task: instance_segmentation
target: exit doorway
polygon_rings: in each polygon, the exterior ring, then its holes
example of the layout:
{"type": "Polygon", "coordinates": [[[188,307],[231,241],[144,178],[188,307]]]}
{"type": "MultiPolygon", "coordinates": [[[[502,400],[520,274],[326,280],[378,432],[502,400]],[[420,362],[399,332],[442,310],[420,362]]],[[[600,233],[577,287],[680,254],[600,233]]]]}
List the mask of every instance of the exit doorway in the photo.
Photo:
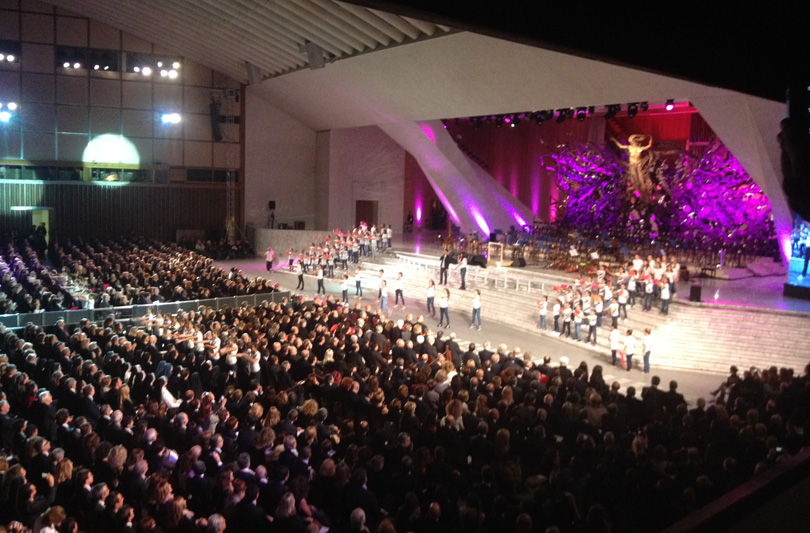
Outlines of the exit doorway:
{"type": "Polygon", "coordinates": [[[370,227],[378,224],[378,207],[379,203],[378,201],[364,200],[357,200],[355,206],[355,226],[359,226],[361,222],[365,222],[370,227]]]}

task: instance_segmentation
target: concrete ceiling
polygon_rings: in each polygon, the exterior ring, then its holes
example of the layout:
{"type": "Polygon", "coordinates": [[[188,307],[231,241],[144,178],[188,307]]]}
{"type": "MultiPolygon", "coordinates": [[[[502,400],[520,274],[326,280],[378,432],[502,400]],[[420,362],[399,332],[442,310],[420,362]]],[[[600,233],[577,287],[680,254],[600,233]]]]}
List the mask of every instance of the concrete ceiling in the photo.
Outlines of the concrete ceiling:
{"type": "Polygon", "coordinates": [[[663,103],[670,98],[687,102],[692,96],[714,94],[721,89],[630,68],[618,66],[468,32],[458,32],[438,38],[347,59],[318,70],[304,70],[271,79],[249,89],[249,94],[263,97],[314,129],[321,130],[397,122],[404,120],[423,120],[641,101],[663,103]]]}
{"type": "Polygon", "coordinates": [[[126,31],[155,44],[196,61],[243,83],[258,81],[312,66],[310,60],[325,63],[446,34],[449,27],[331,0],[136,0],[112,2],[108,0],[45,0],[51,4],[126,31]]]}

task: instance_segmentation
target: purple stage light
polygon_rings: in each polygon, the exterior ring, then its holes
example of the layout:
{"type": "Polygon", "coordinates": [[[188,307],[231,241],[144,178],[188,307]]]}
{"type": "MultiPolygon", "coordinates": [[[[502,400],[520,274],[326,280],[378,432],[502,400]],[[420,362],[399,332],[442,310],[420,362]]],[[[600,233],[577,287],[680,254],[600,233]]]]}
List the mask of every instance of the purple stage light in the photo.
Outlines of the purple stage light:
{"type": "MultiPolygon", "coordinates": [[[[649,171],[656,190],[655,201],[648,205],[639,202],[635,191],[628,195],[626,168],[615,154],[605,147],[589,146],[565,146],[552,156],[556,164],[556,178],[563,197],[560,223],[580,230],[587,234],[606,232],[614,236],[638,242],[656,238],[663,244],[702,248],[707,247],[734,249],[740,253],[772,255],[778,247],[789,250],[790,238],[776,237],[769,201],[735,157],[718,141],[711,144],[697,161],[684,155],[676,161],[665,160],[654,155],[649,171]]],[[[556,215],[556,206],[552,205],[552,218],[556,215]]]]}
{"type": "Polygon", "coordinates": [[[422,209],[420,204],[416,208],[416,217],[417,225],[421,225],[422,215],[422,209]]]}
{"type": "Polygon", "coordinates": [[[428,124],[424,123],[419,125],[424,134],[435,144],[436,144],[436,135],[432,128],[431,128],[428,124]]]}

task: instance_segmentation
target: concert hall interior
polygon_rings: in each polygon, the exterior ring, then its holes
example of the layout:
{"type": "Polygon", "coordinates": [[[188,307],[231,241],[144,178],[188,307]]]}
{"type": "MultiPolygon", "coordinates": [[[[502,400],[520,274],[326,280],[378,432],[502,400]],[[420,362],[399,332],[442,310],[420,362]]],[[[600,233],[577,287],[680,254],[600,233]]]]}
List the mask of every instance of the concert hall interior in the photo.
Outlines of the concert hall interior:
{"type": "Polygon", "coordinates": [[[0,0],[0,531],[122,533],[328,531],[738,531],[807,524],[807,510],[791,503],[810,494],[810,366],[806,347],[810,321],[810,85],[805,56],[810,42],[800,9],[760,7],[609,6],[351,0],[0,0]]]}

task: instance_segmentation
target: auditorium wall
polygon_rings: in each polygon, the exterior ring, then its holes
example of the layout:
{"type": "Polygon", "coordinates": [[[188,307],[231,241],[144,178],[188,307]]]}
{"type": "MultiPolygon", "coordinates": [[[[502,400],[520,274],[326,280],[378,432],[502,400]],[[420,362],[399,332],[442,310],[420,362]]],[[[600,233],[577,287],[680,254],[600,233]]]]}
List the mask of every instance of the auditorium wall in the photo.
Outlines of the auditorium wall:
{"type": "Polygon", "coordinates": [[[247,87],[245,94],[245,135],[246,139],[245,152],[245,218],[248,225],[263,227],[267,225],[269,214],[268,201],[276,201],[275,218],[276,224],[293,224],[297,221],[303,221],[306,229],[316,229],[315,192],[316,132],[277,107],[253,87],[247,87]]]}
{"type": "Polygon", "coordinates": [[[377,202],[378,218],[370,223],[391,224],[394,232],[401,233],[405,217],[403,212],[405,168],[405,150],[377,126],[364,127],[333,130],[329,133],[328,153],[329,170],[328,175],[329,229],[340,228],[351,228],[355,223],[356,202],[361,200],[377,202]]]}
{"type": "MultiPolygon", "coordinates": [[[[0,61],[0,102],[16,102],[19,106],[8,123],[0,123],[0,178],[3,189],[20,187],[45,191],[40,199],[27,195],[28,201],[51,202],[35,206],[55,208],[52,217],[63,235],[75,235],[79,229],[92,233],[119,232],[137,225],[128,215],[141,211],[152,220],[142,229],[156,228],[149,236],[168,235],[179,229],[224,228],[224,208],[199,209],[200,198],[211,196],[212,203],[223,202],[227,170],[232,169],[241,177],[241,85],[232,79],[118,29],[35,0],[0,0],[0,47],[15,51],[15,62],[0,61]],[[176,77],[161,76],[158,68],[149,76],[131,71],[135,61],[154,62],[166,58],[180,62],[176,77]],[[221,123],[222,141],[214,142],[209,105],[213,98],[221,101],[220,115],[230,117],[221,123]],[[70,226],[71,215],[78,211],[107,214],[99,226],[91,219],[75,220],[76,228],[70,226]],[[112,194],[101,194],[96,182],[106,180],[131,183],[112,194]],[[166,113],[180,113],[180,124],[164,124],[160,117],[166,113]],[[58,200],[61,196],[92,204],[67,205],[58,200]],[[69,53],[75,55],[79,68],[61,62],[69,53]],[[92,155],[86,149],[97,145],[102,134],[106,144],[92,155]],[[173,201],[169,209],[158,208],[168,197],[173,201]],[[132,210],[118,207],[132,205],[132,210]]],[[[3,213],[1,226],[6,229],[25,220],[3,213]]]]}

